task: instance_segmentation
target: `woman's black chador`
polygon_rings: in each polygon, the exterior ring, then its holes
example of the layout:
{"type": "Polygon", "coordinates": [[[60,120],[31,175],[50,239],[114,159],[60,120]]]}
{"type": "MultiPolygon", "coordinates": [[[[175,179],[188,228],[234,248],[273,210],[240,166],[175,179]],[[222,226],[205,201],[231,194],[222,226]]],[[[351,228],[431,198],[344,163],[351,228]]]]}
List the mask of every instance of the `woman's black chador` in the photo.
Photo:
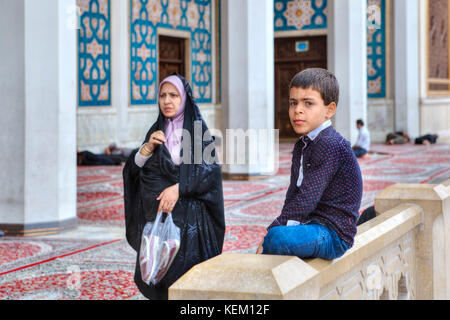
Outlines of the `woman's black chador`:
{"type": "MultiPolygon", "coordinates": [[[[152,156],[141,169],[134,162],[136,150],[130,155],[123,170],[125,211],[126,238],[131,247],[138,253],[135,274],[135,282],[142,293],[149,299],[168,299],[168,289],[175,281],[196,264],[218,255],[222,252],[225,231],[224,208],[222,185],[221,166],[217,163],[209,164],[203,160],[201,164],[195,164],[194,157],[194,145],[202,140],[203,135],[208,129],[193,98],[192,91],[186,79],[178,75],[182,81],[186,91],[186,106],[184,116],[183,128],[190,132],[191,140],[191,159],[190,164],[175,165],[168,150],[164,144],[156,148],[152,156]],[[179,182],[179,198],[172,212],[174,222],[181,230],[181,242],[179,251],[167,274],[156,286],[148,285],[142,281],[139,265],[139,252],[142,232],[146,222],[155,220],[159,204],[156,199],[162,191],[179,182]],[[194,137],[194,121],[200,121],[202,125],[202,137],[194,137]]],[[[146,143],[152,133],[159,130],[164,131],[164,116],[160,109],[157,121],[149,130],[144,141],[146,143]]],[[[211,140],[201,142],[202,151],[215,141],[211,140]]],[[[214,156],[215,150],[209,147],[207,151],[214,156]]]]}

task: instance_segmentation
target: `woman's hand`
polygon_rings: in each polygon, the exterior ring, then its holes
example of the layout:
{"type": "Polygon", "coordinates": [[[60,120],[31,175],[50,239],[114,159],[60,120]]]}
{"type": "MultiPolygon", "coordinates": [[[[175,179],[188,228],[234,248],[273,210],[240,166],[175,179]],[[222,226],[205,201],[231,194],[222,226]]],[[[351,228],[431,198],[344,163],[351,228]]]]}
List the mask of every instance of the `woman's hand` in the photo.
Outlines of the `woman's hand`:
{"type": "Polygon", "coordinates": [[[160,202],[157,213],[158,212],[165,212],[170,214],[174,208],[179,198],[179,183],[167,188],[158,196],[156,200],[160,200],[160,202]]]}
{"type": "Polygon", "coordinates": [[[155,131],[155,132],[151,134],[147,143],[146,149],[152,153],[156,148],[157,146],[162,144],[166,142],[166,140],[165,135],[163,131],[159,130],[160,131],[155,131]]]}

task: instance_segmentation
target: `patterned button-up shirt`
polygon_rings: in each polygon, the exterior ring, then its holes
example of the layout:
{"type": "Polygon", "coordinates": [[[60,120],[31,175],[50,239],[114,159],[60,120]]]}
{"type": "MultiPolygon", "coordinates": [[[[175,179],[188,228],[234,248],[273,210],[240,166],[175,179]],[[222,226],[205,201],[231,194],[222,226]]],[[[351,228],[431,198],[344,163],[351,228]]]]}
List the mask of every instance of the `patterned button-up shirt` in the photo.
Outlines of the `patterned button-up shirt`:
{"type": "Polygon", "coordinates": [[[286,225],[288,220],[298,221],[302,224],[321,223],[336,231],[340,238],[352,247],[356,230],[356,223],[359,213],[363,189],[362,177],[359,165],[349,142],[336,132],[331,125],[323,129],[312,141],[308,135],[301,137],[294,146],[291,170],[291,178],[284,205],[281,214],[267,229],[277,226],[286,225]],[[303,176],[299,187],[297,186],[301,164],[302,162],[303,176]]]}
{"type": "MultiPolygon", "coordinates": [[[[317,128],[313,130],[309,133],[306,135],[301,137],[300,139],[302,142],[302,150],[301,154],[303,154],[304,149],[307,147],[307,143],[306,143],[305,139],[308,138],[312,141],[314,141],[321,131],[322,131],[333,124],[332,123],[330,119],[321,125],[317,128]]],[[[300,165],[299,174],[297,182],[297,187],[300,187],[301,184],[303,179],[303,156],[300,160],[300,165]]]]}

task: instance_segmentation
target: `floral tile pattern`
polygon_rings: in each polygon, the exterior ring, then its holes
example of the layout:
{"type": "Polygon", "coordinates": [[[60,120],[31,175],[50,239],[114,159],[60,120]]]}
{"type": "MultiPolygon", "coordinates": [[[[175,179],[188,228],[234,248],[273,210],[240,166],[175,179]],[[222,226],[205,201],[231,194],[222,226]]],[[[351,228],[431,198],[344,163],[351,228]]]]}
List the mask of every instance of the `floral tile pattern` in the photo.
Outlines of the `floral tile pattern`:
{"type": "Polygon", "coordinates": [[[156,92],[158,67],[157,62],[157,28],[162,28],[188,31],[190,35],[192,87],[196,102],[203,103],[212,102],[212,56],[211,0],[130,0],[130,10],[131,14],[130,25],[130,52],[131,56],[130,63],[130,88],[132,105],[153,104],[157,102],[156,92]]]}
{"type": "Polygon", "coordinates": [[[110,0],[77,0],[77,4],[80,9],[80,27],[78,31],[78,105],[82,107],[85,106],[106,106],[111,104],[111,67],[110,16],[110,0]]]}

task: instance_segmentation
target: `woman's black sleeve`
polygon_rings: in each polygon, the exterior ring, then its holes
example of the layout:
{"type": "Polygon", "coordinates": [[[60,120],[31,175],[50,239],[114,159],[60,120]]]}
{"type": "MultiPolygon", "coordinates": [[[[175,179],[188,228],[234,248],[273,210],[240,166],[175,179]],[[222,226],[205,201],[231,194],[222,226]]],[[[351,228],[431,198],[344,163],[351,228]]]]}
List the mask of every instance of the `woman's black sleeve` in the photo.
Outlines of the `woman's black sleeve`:
{"type": "Polygon", "coordinates": [[[126,162],[123,170],[124,192],[124,206],[125,216],[126,238],[130,246],[136,251],[138,251],[140,246],[140,237],[142,225],[142,217],[139,215],[141,202],[139,189],[140,177],[140,168],[136,165],[134,160],[137,150],[134,150],[126,162]]]}

